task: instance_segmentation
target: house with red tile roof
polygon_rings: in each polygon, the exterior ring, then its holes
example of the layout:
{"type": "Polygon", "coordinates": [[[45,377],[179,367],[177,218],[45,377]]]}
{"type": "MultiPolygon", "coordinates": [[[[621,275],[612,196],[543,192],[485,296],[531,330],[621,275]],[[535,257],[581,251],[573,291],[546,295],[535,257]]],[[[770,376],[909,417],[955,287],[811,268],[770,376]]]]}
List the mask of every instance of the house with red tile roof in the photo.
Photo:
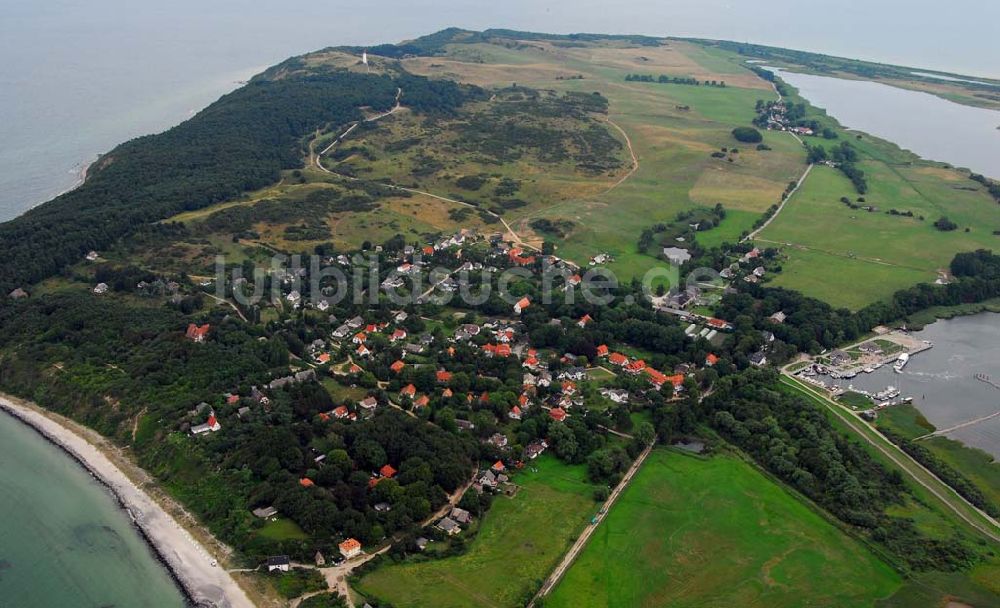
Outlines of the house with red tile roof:
{"type": "Polygon", "coordinates": [[[508,417],[514,420],[521,420],[521,416],[522,412],[519,406],[515,405],[508,413],[508,417]]]}
{"type": "Polygon", "coordinates": [[[444,370],[438,370],[436,373],[436,381],[439,383],[446,384],[451,381],[452,373],[448,371],[444,370]]]}
{"type": "Polygon", "coordinates": [[[393,331],[390,337],[390,341],[394,343],[395,342],[406,339],[408,333],[404,329],[398,328],[393,331]]]}
{"type": "Polygon", "coordinates": [[[380,476],[384,478],[391,478],[398,472],[390,464],[386,464],[381,467],[379,472],[380,476]]]}
{"type": "Polygon", "coordinates": [[[299,481],[300,485],[304,487],[313,487],[315,484],[310,478],[306,477],[305,478],[301,478],[299,481]]]}
{"type": "Polygon", "coordinates": [[[364,344],[367,339],[367,335],[363,332],[358,332],[352,339],[352,343],[357,344],[364,344]]]}
{"type": "Polygon", "coordinates": [[[397,360],[389,367],[393,372],[398,374],[404,369],[405,363],[401,360],[397,360]]]}
{"type": "Polygon", "coordinates": [[[448,398],[452,397],[454,393],[453,393],[452,389],[448,388],[445,388],[442,392],[442,397],[448,398]]]}
{"type": "Polygon", "coordinates": [[[360,554],[362,550],[362,544],[357,540],[353,538],[349,538],[338,545],[339,550],[344,559],[350,559],[360,554]]]}
{"type": "Polygon", "coordinates": [[[714,354],[711,353],[706,356],[705,365],[708,366],[712,366],[716,364],[720,359],[714,354]]]}
{"type": "Polygon", "coordinates": [[[413,398],[416,394],[416,387],[412,383],[407,385],[400,390],[400,394],[403,396],[413,398]]]}
{"type": "Polygon", "coordinates": [[[188,325],[185,335],[186,338],[195,342],[198,343],[204,342],[211,328],[211,324],[207,324],[200,326],[192,323],[188,325]]]}
{"type": "Polygon", "coordinates": [[[609,362],[614,365],[620,366],[624,366],[628,363],[628,359],[623,354],[615,352],[610,354],[609,358],[609,362]]]}
{"type": "Polygon", "coordinates": [[[584,316],[580,318],[577,324],[579,327],[583,328],[594,320],[592,318],[589,314],[585,314],[584,316]]]}
{"type": "Polygon", "coordinates": [[[355,352],[360,357],[367,357],[371,355],[371,351],[365,346],[362,344],[358,346],[355,352]]]}
{"type": "Polygon", "coordinates": [[[567,413],[561,407],[556,407],[549,410],[549,416],[555,421],[563,421],[567,418],[567,413]]]}
{"type": "Polygon", "coordinates": [[[675,392],[682,389],[685,378],[684,374],[675,374],[667,377],[667,381],[673,385],[675,392]]]}
{"type": "Polygon", "coordinates": [[[603,344],[597,347],[597,357],[606,357],[609,353],[609,349],[607,345],[603,344]]]}
{"type": "Polygon", "coordinates": [[[333,414],[335,418],[340,419],[346,418],[349,414],[349,411],[347,407],[342,405],[333,410],[333,414]]]}
{"type": "Polygon", "coordinates": [[[644,360],[639,359],[628,363],[625,367],[625,372],[632,374],[637,374],[647,367],[644,360]]]}
{"type": "Polygon", "coordinates": [[[668,380],[666,375],[650,367],[648,367],[643,370],[654,387],[658,389],[662,387],[668,380]]]}
{"type": "Polygon", "coordinates": [[[515,314],[519,314],[530,306],[530,299],[526,296],[521,298],[518,302],[514,304],[513,309],[515,314]]]}
{"type": "Polygon", "coordinates": [[[425,407],[429,405],[430,400],[427,395],[420,395],[414,402],[414,407],[425,407]]]}

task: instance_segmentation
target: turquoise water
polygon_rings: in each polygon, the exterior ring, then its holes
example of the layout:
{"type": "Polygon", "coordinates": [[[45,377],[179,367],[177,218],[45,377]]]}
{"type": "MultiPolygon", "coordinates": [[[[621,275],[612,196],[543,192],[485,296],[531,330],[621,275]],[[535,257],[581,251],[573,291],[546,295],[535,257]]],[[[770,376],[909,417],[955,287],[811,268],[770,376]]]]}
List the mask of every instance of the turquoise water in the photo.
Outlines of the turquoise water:
{"type": "Polygon", "coordinates": [[[181,608],[186,604],[183,595],[132,526],[126,513],[119,509],[112,496],[77,463],[14,418],[0,411],[0,578],[0,606],[7,608],[142,608],[181,608]]]}

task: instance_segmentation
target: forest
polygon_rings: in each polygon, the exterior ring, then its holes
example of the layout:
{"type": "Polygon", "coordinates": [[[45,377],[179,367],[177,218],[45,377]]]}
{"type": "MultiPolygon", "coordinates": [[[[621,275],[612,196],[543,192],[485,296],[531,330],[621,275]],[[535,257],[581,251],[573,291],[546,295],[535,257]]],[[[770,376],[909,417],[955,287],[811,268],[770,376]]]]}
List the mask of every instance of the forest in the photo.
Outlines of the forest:
{"type": "Polygon", "coordinates": [[[0,294],[35,283],[80,260],[88,251],[102,249],[141,226],[181,212],[205,207],[278,181],[280,171],[301,167],[305,156],[304,138],[319,128],[336,127],[363,117],[359,108],[365,105],[384,112],[394,105],[397,88],[405,89],[407,106],[426,113],[450,112],[470,97],[481,96],[480,89],[406,74],[398,76],[356,74],[344,71],[318,74],[295,74],[281,79],[256,78],[243,87],[223,97],[187,121],[160,134],[141,137],[116,147],[93,164],[84,185],[33,209],[14,220],[0,224],[0,247],[7,257],[0,271],[0,294]]]}

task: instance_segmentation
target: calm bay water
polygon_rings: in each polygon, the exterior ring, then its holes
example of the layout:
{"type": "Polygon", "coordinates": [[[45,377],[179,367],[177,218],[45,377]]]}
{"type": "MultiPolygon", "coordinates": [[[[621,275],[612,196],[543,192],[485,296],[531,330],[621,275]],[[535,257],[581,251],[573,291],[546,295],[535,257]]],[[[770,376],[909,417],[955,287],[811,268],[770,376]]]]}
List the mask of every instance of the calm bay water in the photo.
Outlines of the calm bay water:
{"type": "MultiPolygon", "coordinates": [[[[903,396],[914,396],[914,404],[937,429],[945,429],[995,412],[1000,410],[1000,390],[975,379],[976,374],[984,373],[1000,383],[1000,313],[984,313],[976,315],[938,321],[913,334],[919,339],[932,341],[934,348],[912,356],[902,373],[895,373],[889,365],[869,374],[860,374],[853,379],[834,381],[845,389],[850,385],[871,392],[877,392],[891,385],[901,389],[903,396]]],[[[1000,417],[947,434],[952,438],[986,451],[1000,461],[1000,417]]]]}
{"type": "Polygon", "coordinates": [[[117,507],[112,496],[77,463],[20,422],[0,411],[0,529],[0,606],[27,608],[77,607],[82,608],[117,607],[181,608],[186,604],[183,595],[132,526],[126,513],[117,507]]]}
{"type": "Polygon", "coordinates": [[[874,82],[850,80],[776,70],[785,81],[799,89],[800,93],[814,105],[823,108],[845,126],[866,132],[892,142],[925,158],[948,163],[1000,179],[1000,111],[961,105],[930,94],[902,89],[874,82]]]}

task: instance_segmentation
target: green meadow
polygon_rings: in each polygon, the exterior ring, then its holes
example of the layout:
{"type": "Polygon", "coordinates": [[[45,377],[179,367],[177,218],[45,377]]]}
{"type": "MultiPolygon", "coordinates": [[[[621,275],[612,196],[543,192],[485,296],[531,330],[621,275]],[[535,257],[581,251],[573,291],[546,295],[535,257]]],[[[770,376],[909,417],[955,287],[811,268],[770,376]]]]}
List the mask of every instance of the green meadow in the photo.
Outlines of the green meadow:
{"type": "Polygon", "coordinates": [[[702,459],[663,449],[653,452],[554,592],[546,600],[546,607],[607,606],[636,607],[646,606],[705,607],[711,606],[772,607],[812,605],[816,606],[872,606],[876,600],[891,596],[901,584],[901,577],[860,543],[761,473],[737,458],[724,456],[702,459]]]}
{"type": "Polygon", "coordinates": [[[390,603],[397,608],[444,608],[513,607],[523,605],[534,593],[598,508],[592,497],[594,486],[586,481],[586,470],[583,465],[567,466],[548,453],[531,462],[513,478],[520,488],[513,498],[498,496],[479,526],[478,532],[463,554],[436,560],[403,562],[383,566],[363,577],[355,588],[362,595],[390,603]]]}
{"type": "MultiPolygon", "coordinates": [[[[968,173],[923,160],[885,141],[837,128],[841,140],[848,140],[859,152],[863,161],[857,164],[865,173],[869,189],[861,201],[851,182],[836,169],[817,165],[778,217],[756,239],[763,246],[781,246],[788,258],[774,284],[799,291],[832,304],[853,309],[890,297],[895,291],[922,282],[933,282],[958,252],[995,248],[1000,241],[994,233],[1000,226],[995,204],[981,186],[968,178],[968,173]],[[957,224],[957,230],[945,232],[937,229],[932,224],[944,215],[957,224]],[[861,206],[873,206],[876,210],[852,209],[841,201],[842,196],[861,206]],[[894,209],[903,215],[889,214],[894,209]]],[[[839,143],[810,138],[811,145],[831,145],[839,143]]],[[[810,109],[811,115],[829,122],[822,111],[810,109]]]]}

